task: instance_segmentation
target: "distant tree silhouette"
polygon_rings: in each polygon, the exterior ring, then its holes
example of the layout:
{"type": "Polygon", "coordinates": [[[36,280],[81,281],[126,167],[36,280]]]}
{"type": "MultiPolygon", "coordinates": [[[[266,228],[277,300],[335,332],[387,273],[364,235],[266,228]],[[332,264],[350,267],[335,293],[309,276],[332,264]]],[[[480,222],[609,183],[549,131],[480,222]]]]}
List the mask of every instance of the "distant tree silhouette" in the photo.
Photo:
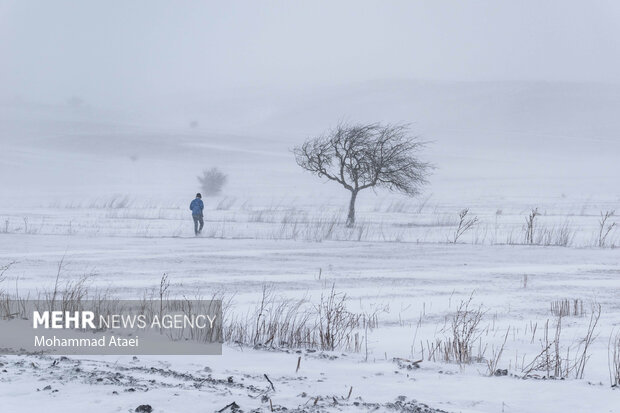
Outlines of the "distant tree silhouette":
{"type": "Polygon", "coordinates": [[[212,168],[203,170],[202,175],[197,177],[202,189],[203,196],[215,196],[220,194],[223,188],[227,181],[227,176],[218,169],[216,168],[212,168]]]}

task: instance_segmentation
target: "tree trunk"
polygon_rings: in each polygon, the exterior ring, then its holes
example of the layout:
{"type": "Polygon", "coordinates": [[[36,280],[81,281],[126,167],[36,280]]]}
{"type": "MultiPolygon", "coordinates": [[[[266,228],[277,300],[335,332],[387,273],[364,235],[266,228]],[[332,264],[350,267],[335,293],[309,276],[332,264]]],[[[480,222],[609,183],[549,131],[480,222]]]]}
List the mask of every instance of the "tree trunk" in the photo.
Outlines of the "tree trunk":
{"type": "Polygon", "coordinates": [[[349,210],[346,225],[348,227],[353,227],[355,222],[355,204],[357,195],[357,191],[353,190],[352,192],[351,190],[351,197],[349,206],[349,210]]]}

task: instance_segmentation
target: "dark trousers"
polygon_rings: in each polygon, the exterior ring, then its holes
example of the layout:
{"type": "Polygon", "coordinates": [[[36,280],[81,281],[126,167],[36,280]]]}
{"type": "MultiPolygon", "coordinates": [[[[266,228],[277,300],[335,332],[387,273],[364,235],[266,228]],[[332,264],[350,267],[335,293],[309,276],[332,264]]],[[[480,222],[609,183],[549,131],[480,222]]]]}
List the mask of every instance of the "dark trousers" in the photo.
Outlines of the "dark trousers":
{"type": "Polygon", "coordinates": [[[204,225],[203,216],[202,214],[199,215],[193,214],[192,217],[193,218],[195,235],[198,235],[202,230],[204,225]]]}

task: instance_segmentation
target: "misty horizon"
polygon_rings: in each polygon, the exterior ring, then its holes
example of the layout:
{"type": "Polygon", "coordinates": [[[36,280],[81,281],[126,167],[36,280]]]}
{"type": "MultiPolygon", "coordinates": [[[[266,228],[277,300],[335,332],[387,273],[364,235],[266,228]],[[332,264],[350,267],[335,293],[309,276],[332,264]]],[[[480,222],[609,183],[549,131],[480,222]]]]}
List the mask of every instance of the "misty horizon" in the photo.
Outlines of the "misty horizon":
{"type": "Polygon", "coordinates": [[[134,109],[149,102],[173,98],[242,99],[257,93],[310,93],[314,89],[389,80],[525,82],[586,82],[620,84],[620,30],[615,23],[620,15],[620,5],[613,2],[522,2],[510,4],[489,1],[466,4],[459,2],[391,2],[388,9],[379,2],[298,3],[284,2],[228,4],[202,3],[131,2],[84,3],[80,2],[30,2],[4,1],[0,7],[1,35],[0,51],[6,61],[0,70],[0,100],[45,103],[63,103],[75,97],[93,106],[134,109]]]}

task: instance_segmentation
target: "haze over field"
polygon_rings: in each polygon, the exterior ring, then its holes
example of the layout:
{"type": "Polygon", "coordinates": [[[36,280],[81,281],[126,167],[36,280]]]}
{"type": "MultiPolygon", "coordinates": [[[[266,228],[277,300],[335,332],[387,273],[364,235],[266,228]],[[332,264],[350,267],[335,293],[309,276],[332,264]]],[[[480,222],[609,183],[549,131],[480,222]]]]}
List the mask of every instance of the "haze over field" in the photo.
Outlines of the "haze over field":
{"type": "Polygon", "coordinates": [[[386,81],[362,83],[317,90],[311,94],[276,97],[259,94],[251,99],[229,100],[219,103],[206,97],[185,111],[172,108],[167,118],[162,116],[151,122],[141,117],[119,116],[88,104],[78,107],[63,105],[5,104],[1,115],[4,156],[0,161],[3,191],[6,195],[37,193],[66,198],[107,196],[118,192],[169,200],[195,191],[195,176],[205,167],[218,166],[230,175],[229,195],[275,199],[312,193],[334,196],[341,194],[338,188],[303,173],[295,164],[290,149],[308,137],[318,135],[341,120],[369,122],[412,122],[412,132],[431,142],[424,154],[437,166],[428,190],[437,199],[474,201],[482,197],[538,197],[540,201],[563,196],[618,197],[616,179],[620,170],[616,157],[620,150],[620,122],[615,114],[620,101],[620,86],[595,84],[526,82],[461,82],[386,81]],[[199,122],[196,128],[189,127],[191,121],[199,122]]]}
{"type": "Polygon", "coordinates": [[[426,154],[438,167],[428,191],[439,199],[515,196],[616,196],[620,126],[616,114],[620,96],[619,28],[614,24],[620,8],[615,2],[567,3],[440,2],[393,2],[388,9],[379,3],[338,2],[244,4],[143,2],[98,4],[77,2],[5,2],[0,6],[1,34],[0,50],[6,63],[0,67],[1,137],[4,155],[0,161],[3,198],[36,193],[51,197],[107,196],[115,192],[172,199],[195,190],[194,176],[204,167],[218,165],[231,175],[228,193],[258,195],[270,200],[310,192],[324,196],[339,196],[340,191],[303,173],[295,166],[289,149],[309,136],[318,134],[340,122],[412,122],[413,132],[432,142],[426,154]]]}

